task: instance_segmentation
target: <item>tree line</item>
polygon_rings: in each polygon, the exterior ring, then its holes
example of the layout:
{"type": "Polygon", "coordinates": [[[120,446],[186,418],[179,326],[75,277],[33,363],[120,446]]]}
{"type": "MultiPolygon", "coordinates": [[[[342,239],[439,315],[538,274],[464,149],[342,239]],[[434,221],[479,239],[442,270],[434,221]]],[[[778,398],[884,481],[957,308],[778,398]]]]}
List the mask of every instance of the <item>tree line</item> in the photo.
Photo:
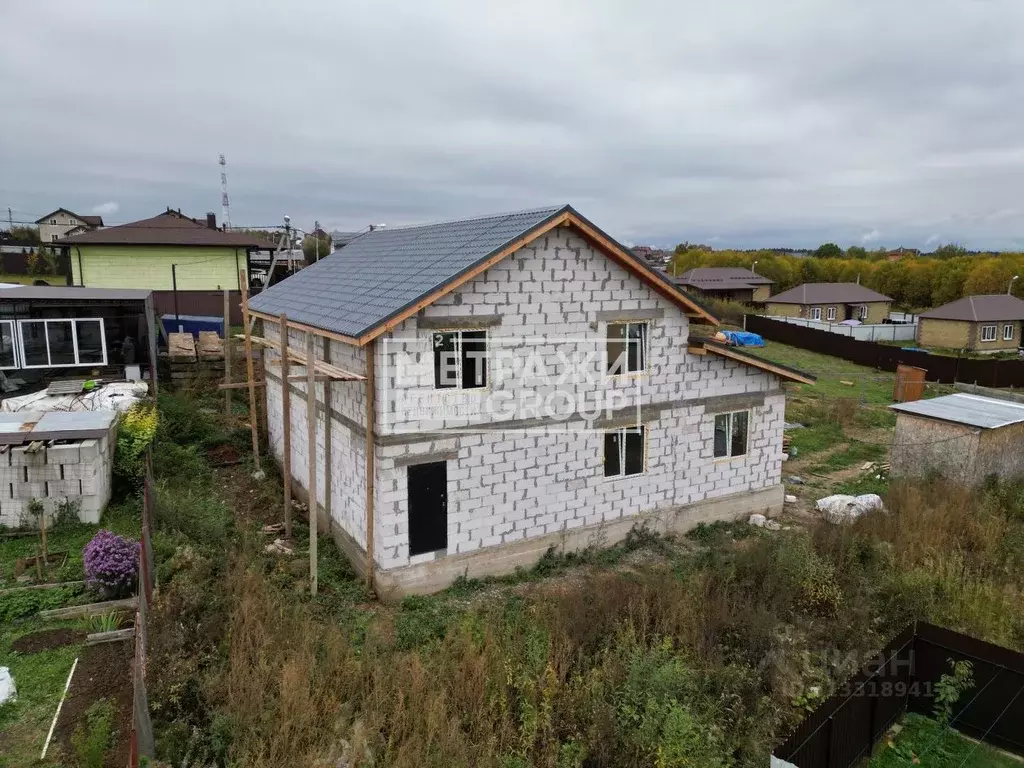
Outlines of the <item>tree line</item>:
{"type": "Polygon", "coordinates": [[[971,253],[957,245],[942,246],[933,253],[922,255],[910,252],[897,261],[889,261],[886,249],[869,251],[856,246],[843,250],[834,244],[826,244],[804,256],[769,249],[749,251],[714,250],[706,246],[684,243],[677,246],[668,266],[669,273],[677,275],[696,267],[751,267],[756,260],[756,273],[774,281],[772,294],[809,282],[857,282],[892,298],[897,305],[911,310],[937,306],[970,295],[1006,293],[1015,274],[1023,278],[1012,282],[1013,295],[1024,298],[1024,253],[971,253]]]}

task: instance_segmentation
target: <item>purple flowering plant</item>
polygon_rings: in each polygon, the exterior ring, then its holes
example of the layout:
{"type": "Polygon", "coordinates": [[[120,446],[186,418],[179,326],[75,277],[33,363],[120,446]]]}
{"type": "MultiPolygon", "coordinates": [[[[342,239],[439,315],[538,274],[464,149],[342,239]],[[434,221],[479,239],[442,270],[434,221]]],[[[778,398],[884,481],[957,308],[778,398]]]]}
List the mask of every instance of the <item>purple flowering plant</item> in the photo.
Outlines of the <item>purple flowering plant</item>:
{"type": "Polygon", "coordinates": [[[99,531],[83,549],[84,571],[87,585],[105,598],[110,599],[122,597],[131,593],[137,581],[139,566],[140,543],[132,539],[123,537],[104,529],[99,531]]]}

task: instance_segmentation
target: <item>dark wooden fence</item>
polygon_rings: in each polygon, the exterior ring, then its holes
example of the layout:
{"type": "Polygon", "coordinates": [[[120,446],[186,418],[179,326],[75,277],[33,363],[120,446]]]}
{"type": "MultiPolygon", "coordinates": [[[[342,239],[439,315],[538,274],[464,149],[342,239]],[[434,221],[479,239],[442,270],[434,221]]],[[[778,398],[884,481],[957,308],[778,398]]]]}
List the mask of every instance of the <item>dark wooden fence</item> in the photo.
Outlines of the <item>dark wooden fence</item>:
{"type": "Polygon", "coordinates": [[[894,721],[906,710],[930,716],[934,708],[935,683],[950,670],[949,661],[971,661],[976,685],[964,694],[954,711],[952,726],[968,735],[1001,748],[1024,755],[1024,655],[971,637],[922,622],[908,627],[883,650],[879,657],[841,687],[839,691],[806,718],[782,745],[774,751],[775,756],[800,768],[848,768],[867,756],[894,721]]]}
{"type": "Polygon", "coordinates": [[[926,369],[929,382],[950,383],[959,382],[999,388],[1024,386],[1024,360],[1001,360],[958,358],[902,349],[898,347],[867,341],[863,341],[758,315],[746,315],[746,329],[770,340],[837,357],[862,365],[893,372],[899,364],[926,369]]]}
{"type": "MultiPolygon", "coordinates": [[[[177,292],[177,313],[183,315],[201,315],[222,318],[224,313],[223,290],[189,290],[177,292]]],[[[154,290],[153,295],[154,305],[158,315],[175,314],[175,291],[154,290]]],[[[229,296],[231,317],[230,321],[232,325],[241,325],[242,321],[240,292],[232,289],[229,296]]]]}

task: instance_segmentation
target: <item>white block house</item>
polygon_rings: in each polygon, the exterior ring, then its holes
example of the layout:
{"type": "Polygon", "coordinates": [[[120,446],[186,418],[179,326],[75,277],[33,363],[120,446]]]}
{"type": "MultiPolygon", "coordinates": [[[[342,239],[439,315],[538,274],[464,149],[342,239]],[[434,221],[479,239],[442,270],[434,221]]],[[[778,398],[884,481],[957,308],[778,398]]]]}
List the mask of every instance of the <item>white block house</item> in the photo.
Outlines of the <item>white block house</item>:
{"type": "MultiPolygon", "coordinates": [[[[317,383],[317,502],[320,519],[359,569],[366,568],[368,531],[372,528],[375,581],[381,591],[424,592],[443,587],[460,575],[479,576],[530,566],[550,547],[571,549],[621,540],[635,524],[679,532],[700,523],[780,511],[784,381],[813,382],[812,377],[691,336],[690,321],[718,325],[713,315],[568,206],[416,227],[375,230],[252,299],[250,306],[271,342],[279,340],[278,316],[287,313],[290,348],[303,352],[307,333],[314,334],[317,358],[371,380],[317,383]],[[373,390],[372,454],[367,462],[367,386],[373,390]],[[373,479],[373,493],[367,496],[367,472],[373,479]]],[[[291,469],[295,485],[305,486],[308,470],[305,382],[292,380],[290,386],[291,469]]],[[[267,392],[272,453],[283,456],[282,369],[268,356],[267,392]]]]}

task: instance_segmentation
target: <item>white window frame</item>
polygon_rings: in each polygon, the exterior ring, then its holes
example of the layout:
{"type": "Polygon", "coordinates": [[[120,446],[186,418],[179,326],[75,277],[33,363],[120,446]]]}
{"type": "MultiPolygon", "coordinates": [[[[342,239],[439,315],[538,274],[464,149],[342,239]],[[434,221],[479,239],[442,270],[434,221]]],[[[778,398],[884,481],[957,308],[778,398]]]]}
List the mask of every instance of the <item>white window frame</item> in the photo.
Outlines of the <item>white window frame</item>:
{"type": "Polygon", "coordinates": [[[103,318],[95,317],[87,318],[26,318],[17,320],[18,327],[17,342],[21,365],[22,369],[69,368],[92,368],[106,366],[108,362],[108,358],[105,335],[105,326],[103,318]],[[100,332],[102,348],[102,362],[84,362],[54,364],[50,363],[51,355],[49,346],[48,323],[72,323],[72,337],[75,360],[79,360],[79,353],[77,335],[77,326],[78,322],[98,322],[100,326],[100,332]],[[44,323],[44,337],[46,341],[47,356],[48,364],[36,365],[28,365],[25,352],[24,333],[24,323],[44,323]]]}
{"type": "Polygon", "coordinates": [[[858,310],[858,315],[857,319],[863,321],[867,319],[869,311],[867,305],[859,305],[858,310]]]}
{"type": "Polygon", "coordinates": [[[997,325],[993,324],[988,325],[982,325],[980,331],[980,342],[994,342],[997,338],[997,325]]]}
{"type": "Polygon", "coordinates": [[[1014,324],[1010,323],[1004,325],[1003,332],[1003,341],[1013,341],[1015,337],[1015,331],[1014,324]]]}
{"type": "MultiPolygon", "coordinates": [[[[602,435],[602,451],[606,450],[604,440],[608,434],[615,433],[619,434],[619,473],[614,475],[603,474],[606,480],[613,480],[628,477],[634,477],[646,474],[648,470],[648,435],[645,425],[641,424],[637,426],[608,430],[602,435]],[[642,444],[642,466],[639,472],[626,473],[626,434],[640,432],[642,444]]],[[[607,456],[603,456],[603,464],[607,464],[607,456]]]]}
{"type": "Polygon", "coordinates": [[[827,308],[826,319],[829,321],[835,321],[836,317],[836,309],[833,305],[827,308]]]}
{"type": "Polygon", "coordinates": [[[6,366],[0,365],[0,370],[16,370],[21,368],[19,333],[18,334],[15,320],[0,320],[0,325],[8,325],[10,329],[10,335],[14,360],[14,364],[10,366],[6,366]]]}
{"type": "Polygon", "coordinates": [[[643,320],[630,321],[624,320],[622,321],[611,321],[606,324],[604,351],[604,367],[605,375],[611,378],[649,373],[649,352],[650,322],[643,320]],[[609,329],[613,326],[625,326],[625,333],[623,338],[624,350],[626,358],[624,370],[614,374],[609,372],[609,367],[612,362],[608,357],[609,329]],[[644,326],[643,335],[640,351],[643,366],[635,370],[629,370],[629,329],[630,325],[644,326]]]}
{"type": "MultiPolygon", "coordinates": [[[[458,391],[488,390],[490,386],[489,353],[489,334],[486,328],[467,328],[463,329],[440,329],[431,332],[431,341],[435,335],[444,334],[452,334],[455,338],[455,353],[456,382],[454,386],[442,387],[437,386],[436,373],[432,366],[433,389],[437,392],[458,391]],[[484,368],[484,382],[481,386],[463,387],[462,346],[464,333],[480,333],[484,333],[485,358],[483,362],[484,368]]],[[[432,348],[432,364],[435,352],[432,348]]]]}
{"type": "Polygon", "coordinates": [[[717,461],[726,461],[747,456],[750,449],[750,433],[752,417],[751,410],[743,410],[714,414],[714,420],[712,428],[712,449],[713,459],[717,461]],[[740,414],[746,414],[746,430],[743,453],[733,453],[732,440],[734,417],[740,414]],[[726,453],[721,456],[715,455],[714,451],[715,423],[718,419],[723,417],[726,419],[727,426],[726,431],[727,438],[726,443],[726,453]]]}
{"type": "Polygon", "coordinates": [[[809,311],[809,319],[816,321],[821,321],[821,307],[812,307],[809,311]]]}

